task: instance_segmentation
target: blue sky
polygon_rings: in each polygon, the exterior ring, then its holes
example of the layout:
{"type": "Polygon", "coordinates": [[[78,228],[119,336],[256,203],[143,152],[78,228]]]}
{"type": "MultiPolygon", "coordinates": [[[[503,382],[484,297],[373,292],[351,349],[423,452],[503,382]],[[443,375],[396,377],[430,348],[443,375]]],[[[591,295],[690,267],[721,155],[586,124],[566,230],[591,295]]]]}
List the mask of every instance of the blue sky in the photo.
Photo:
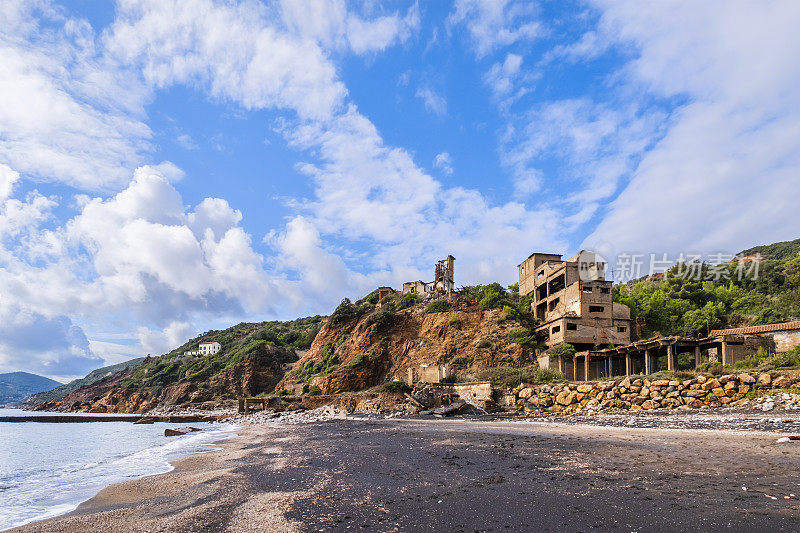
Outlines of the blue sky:
{"type": "Polygon", "coordinates": [[[0,371],[25,370],[65,379],[128,357],[166,351],[200,332],[245,320],[285,319],[330,311],[343,297],[357,298],[379,285],[430,278],[435,260],[455,254],[457,284],[515,281],[516,265],[534,250],[570,254],[587,247],[612,259],[619,253],[735,252],[750,246],[798,237],[795,192],[800,184],[800,104],[796,2],[526,2],[468,0],[394,3],[294,0],[273,3],[186,1],[57,2],[11,0],[0,8],[0,371]]]}

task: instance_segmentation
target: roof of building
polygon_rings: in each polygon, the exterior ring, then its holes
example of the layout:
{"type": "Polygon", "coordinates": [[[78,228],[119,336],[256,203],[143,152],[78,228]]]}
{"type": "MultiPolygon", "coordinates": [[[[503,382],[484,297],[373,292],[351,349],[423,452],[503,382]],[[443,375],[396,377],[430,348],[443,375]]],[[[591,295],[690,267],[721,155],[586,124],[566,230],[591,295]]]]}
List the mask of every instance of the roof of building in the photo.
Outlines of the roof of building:
{"type": "Polygon", "coordinates": [[[745,327],[715,330],[710,331],[709,336],[729,335],[738,334],[750,334],[800,329],[800,321],[790,321],[792,322],[745,327]]]}
{"type": "Polygon", "coordinates": [[[217,341],[210,341],[212,342],[205,341],[207,342],[203,342],[199,343],[200,346],[204,345],[219,344],[217,341]]]}

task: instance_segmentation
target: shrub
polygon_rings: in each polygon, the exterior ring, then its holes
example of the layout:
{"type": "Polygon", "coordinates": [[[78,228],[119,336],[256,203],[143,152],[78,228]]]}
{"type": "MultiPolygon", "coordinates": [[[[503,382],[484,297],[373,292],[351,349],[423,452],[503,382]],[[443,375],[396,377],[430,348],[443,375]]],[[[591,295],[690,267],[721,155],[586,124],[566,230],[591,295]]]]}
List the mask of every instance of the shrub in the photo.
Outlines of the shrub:
{"type": "Polygon", "coordinates": [[[492,347],[492,342],[488,339],[482,338],[484,339],[480,339],[476,344],[476,348],[488,348],[492,347]]]}
{"type": "Polygon", "coordinates": [[[430,313],[445,312],[451,309],[451,304],[447,300],[439,299],[430,303],[426,309],[426,313],[432,314],[430,313]]]}
{"type": "Polygon", "coordinates": [[[366,360],[366,356],[362,353],[358,353],[345,367],[350,369],[358,367],[363,365],[366,360]]]}
{"type": "Polygon", "coordinates": [[[493,385],[513,388],[521,383],[530,381],[530,374],[526,369],[503,366],[486,369],[478,373],[477,378],[483,381],[490,381],[493,385]]]}
{"type": "Polygon", "coordinates": [[[531,346],[536,344],[536,337],[535,332],[528,328],[512,328],[508,334],[508,338],[510,342],[526,346],[531,346]]]}
{"type": "Polygon", "coordinates": [[[402,296],[397,304],[396,309],[401,310],[411,307],[415,305],[419,302],[419,298],[416,294],[412,293],[407,293],[402,296]]]}
{"type": "Polygon", "coordinates": [[[679,353],[676,358],[676,368],[679,370],[689,370],[695,368],[695,361],[694,354],[688,353],[679,353]]]}
{"type": "Polygon", "coordinates": [[[556,381],[563,381],[566,379],[563,373],[559,372],[558,370],[546,368],[536,368],[531,375],[531,382],[536,383],[542,383],[556,381]]]}
{"type": "Polygon", "coordinates": [[[399,380],[398,380],[388,382],[383,385],[383,389],[387,392],[408,392],[412,390],[410,386],[404,382],[399,380]]]}
{"type": "Polygon", "coordinates": [[[290,394],[290,391],[286,389],[279,389],[275,391],[275,394],[278,396],[285,396],[290,394]]]}
{"type": "Polygon", "coordinates": [[[363,314],[364,310],[362,306],[352,303],[348,298],[344,298],[331,315],[329,321],[331,325],[342,325],[354,319],[358,318],[363,314]]]}
{"type": "Polygon", "coordinates": [[[458,382],[458,378],[455,374],[451,374],[441,379],[441,383],[454,383],[458,382]]]}
{"type": "Polygon", "coordinates": [[[781,368],[792,367],[800,365],[800,356],[792,351],[788,352],[776,354],[770,358],[768,362],[776,368],[781,368]]]}
{"type": "Polygon", "coordinates": [[[471,365],[475,359],[472,357],[465,356],[461,356],[456,358],[452,361],[452,364],[460,366],[466,366],[464,367],[471,365]]]}
{"type": "Polygon", "coordinates": [[[575,347],[571,344],[567,343],[563,343],[558,345],[554,346],[547,350],[548,354],[555,356],[569,359],[574,355],[576,351],[575,347]]]}
{"type": "Polygon", "coordinates": [[[504,366],[485,369],[477,374],[477,379],[491,381],[493,385],[512,388],[522,383],[542,383],[554,381],[561,381],[565,380],[564,374],[553,369],[535,368],[530,367],[518,368],[504,366]]]}
{"type": "Polygon", "coordinates": [[[449,319],[449,325],[456,328],[460,328],[462,326],[462,322],[457,313],[454,312],[450,314],[449,319]]]}
{"type": "Polygon", "coordinates": [[[308,388],[307,394],[310,395],[320,395],[321,391],[319,387],[315,385],[313,385],[309,387],[308,388]]]}
{"type": "Polygon", "coordinates": [[[391,302],[387,302],[372,313],[366,320],[366,326],[369,326],[376,323],[378,329],[383,329],[391,326],[394,320],[395,307],[391,302]]]}

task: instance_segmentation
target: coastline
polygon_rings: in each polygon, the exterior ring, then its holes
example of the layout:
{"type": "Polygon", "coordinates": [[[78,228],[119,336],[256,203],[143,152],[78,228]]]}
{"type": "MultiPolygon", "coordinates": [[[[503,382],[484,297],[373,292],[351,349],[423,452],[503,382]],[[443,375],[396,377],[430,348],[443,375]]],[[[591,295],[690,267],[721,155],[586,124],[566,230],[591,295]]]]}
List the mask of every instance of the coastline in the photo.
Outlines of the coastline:
{"type": "Polygon", "coordinates": [[[800,461],[800,444],[776,444],[782,432],[710,430],[678,428],[625,428],[553,422],[535,422],[366,418],[299,424],[261,424],[241,427],[237,436],[217,443],[218,450],[176,460],[172,471],[109,486],[69,514],[17,528],[18,532],[129,531],[309,531],[371,528],[378,531],[402,531],[423,528],[442,530],[524,529],[649,531],[668,527],[675,531],[744,529],[787,532],[800,528],[800,479],[796,468],[800,461]]]}
{"type": "Polygon", "coordinates": [[[61,429],[75,424],[46,423],[42,424],[11,423],[2,425],[15,429],[16,434],[33,446],[42,438],[52,448],[67,437],[75,451],[65,454],[52,453],[38,461],[26,460],[24,454],[11,457],[4,467],[5,472],[14,472],[8,468],[21,468],[22,474],[15,479],[9,478],[8,492],[4,492],[6,511],[0,524],[1,531],[9,531],[76,513],[84,504],[109,487],[126,482],[169,473],[174,470],[175,464],[184,458],[203,455],[215,451],[221,441],[236,435],[238,428],[236,424],[203,425],[203,430],[179,437],[165,438],[164,433],[166,424],[135,426],[130,422],[114,421],[100,424],[91,423],[73,433],[65,434],[61,429]],[[96,449],[86,450],[96,442],[104,442],[99,454],[96,449]],[[116,444],[113,439],[125,439],[116,444]]]}

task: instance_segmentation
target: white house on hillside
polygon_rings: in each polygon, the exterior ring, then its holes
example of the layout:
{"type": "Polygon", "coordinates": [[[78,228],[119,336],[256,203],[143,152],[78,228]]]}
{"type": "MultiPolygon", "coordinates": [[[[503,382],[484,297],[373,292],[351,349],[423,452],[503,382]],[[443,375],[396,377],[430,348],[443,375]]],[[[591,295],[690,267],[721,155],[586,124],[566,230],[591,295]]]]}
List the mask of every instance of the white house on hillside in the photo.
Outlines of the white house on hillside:
{"type": "Polygon", "coordinates": [[[205,342],[199,344],[199,351],[201,355],[212,355],[217,353],[220,351],[221,347],[220,343],[216,342],[205,342]]]}
{"type": "Polygon", "coordinates": [[[186,356],[201,356],[212,355],[218,353],[221,349],[220,343],[216,342],[205,342],[199,344],[198,350],[185,351],[184,354],[186,356]]]}

